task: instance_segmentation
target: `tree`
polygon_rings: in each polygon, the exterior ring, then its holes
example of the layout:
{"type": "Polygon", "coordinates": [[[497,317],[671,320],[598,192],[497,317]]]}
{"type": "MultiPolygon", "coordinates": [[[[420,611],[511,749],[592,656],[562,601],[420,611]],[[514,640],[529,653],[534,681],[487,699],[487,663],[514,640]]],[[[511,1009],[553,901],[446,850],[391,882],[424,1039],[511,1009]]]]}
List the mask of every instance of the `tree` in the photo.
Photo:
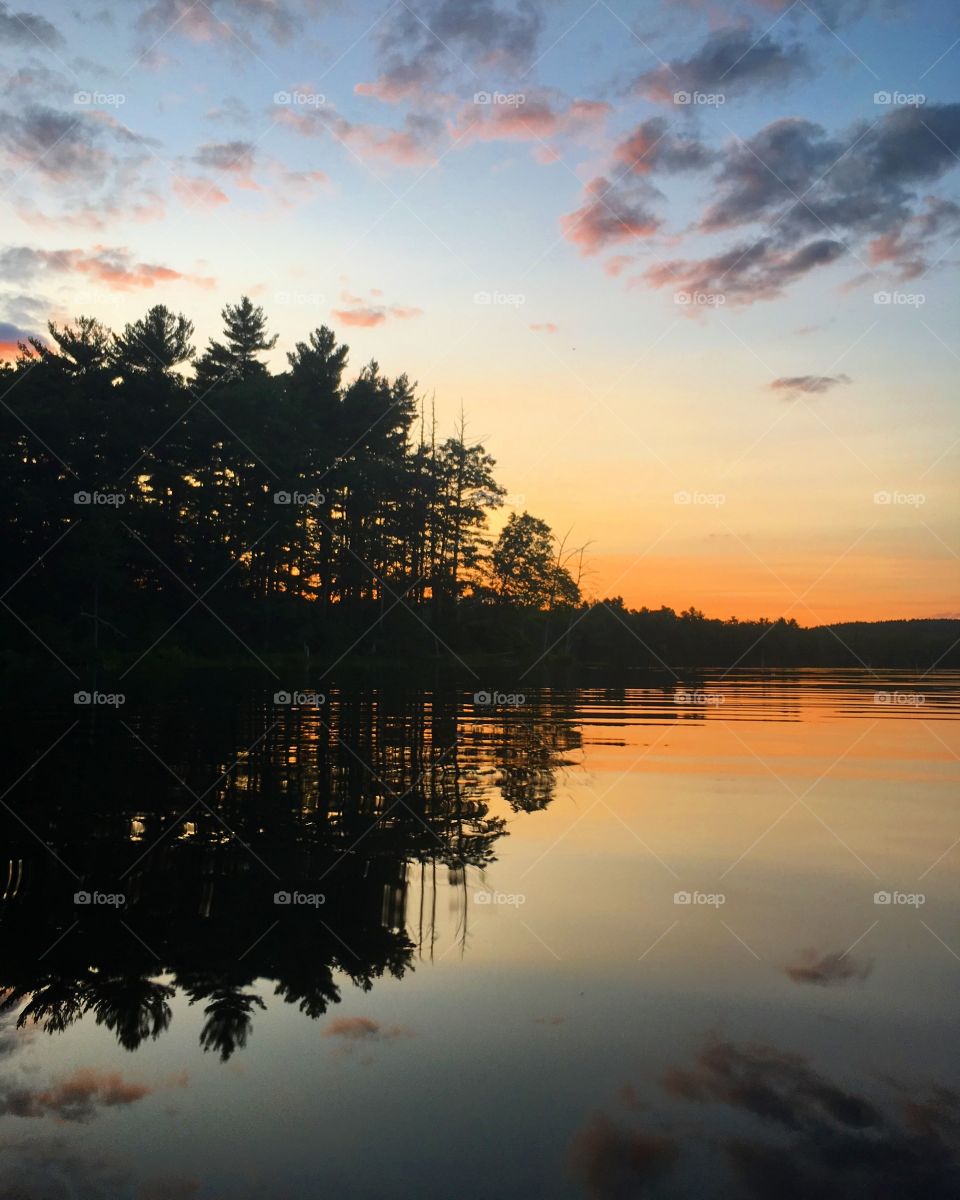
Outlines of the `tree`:
{"type": "MultiPolygon", "coordinates": [[[[95,318],[81,315],[75,319],[75,324],[59,327],[52,321],[48,323],[48,330],[59,351],[59,356],[68,372],[75,375],[88,375],[105,369],[110,365],[111,351],[111,332],[95,318]]],[[[37,350],[37,343],[31,338],[31,342],[37,350]]]]}
{"type": "Polygon", "coordinates": [[[122,377],[137,374],[156,377],[168,375],[175,366],[194,358],[195,350],[191,343],[195,325],[182,314],[175,314],[164,305],[155,305],[144,317],[132,324],[127,324],[122,334],[114,334],[113,362],[122,377]]]}
{"type": "Polygon", "coordinates": [[[442,611],[450,601],[455,604],[462,589],[462,571],[476,568],[480,562],[488,510],[501,507],[506,490],[493,477],[494,460],[481,444],[468,445],[465,440],[465,428],[462,416],[455,437],[448,439],[440,446],[436,456],[438,490],[435,509],[437,529],[435,562],[431,580],[435,608],[442,611]]]}
{"type": "Polygon", "coordinates": [[[557,604],[576,604],[579,600],[579,588],[555,550],[555,537],[546,522],[524,512],[512,514],[499,536],[490,556],[490,563],[495,589],[501,600],[523,607],[549,610],[557,604]]]}
{"type": "Polygon", "coordinates": [[[196,366],[196,379],[198,386],[204,390],[227,381],[243,381],[266,374],[266,367],[256,356],[273,348],[279,335],[268,337],[266,333],[266,319],[262,307],[254,305],[248,296],[243,296],[238,304],[225,306],[221,313],[224,323],[224,343],[210,339],[208,347],[196,366]]]}

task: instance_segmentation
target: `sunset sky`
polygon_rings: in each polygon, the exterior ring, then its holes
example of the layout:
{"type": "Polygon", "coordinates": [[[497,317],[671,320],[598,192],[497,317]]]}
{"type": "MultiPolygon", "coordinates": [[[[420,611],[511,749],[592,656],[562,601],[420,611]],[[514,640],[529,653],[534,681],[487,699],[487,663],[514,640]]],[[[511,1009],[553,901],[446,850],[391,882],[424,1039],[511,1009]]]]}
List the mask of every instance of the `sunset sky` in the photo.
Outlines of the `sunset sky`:
{"type": "Polygon", "coordinates": [[[756,0],[752,3],[450,0],[196,0],[131,0],[111,5],[18,0],[0,6],[0,350],[82,311],[118,328],[160,301],[195,320],[198,346],[220,330],[219,308],[246,292],[265,308],[279,340],[271,366],[315,326],[328,323],[351,348],[351,372],[374,356],[389,375],[407,372],[435,402],[441,433],[451,432],[462,402],[471,438],[485,441],[514,507],[528,509],[589,550],[585,592],[652,607],[694,605],[717,617],[794,616],[802,625],[840,619],[960,615],[957,381],[960,362],[956,267],[960,252],[960,23],[952,0],[756,0]]]}

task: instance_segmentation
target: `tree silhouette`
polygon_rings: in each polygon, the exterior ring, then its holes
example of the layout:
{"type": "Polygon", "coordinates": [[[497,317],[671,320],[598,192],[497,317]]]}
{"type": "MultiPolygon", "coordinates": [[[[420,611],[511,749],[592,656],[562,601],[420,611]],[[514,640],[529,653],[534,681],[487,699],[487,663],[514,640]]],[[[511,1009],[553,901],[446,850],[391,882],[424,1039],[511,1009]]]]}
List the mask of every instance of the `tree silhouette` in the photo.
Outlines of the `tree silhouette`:
{"type": "Polygon", "coordinates": [[[225,306],[221,314],[224,321],[224,342],[210,340],[207,350],[196,365],[196,384],[201,392],[225,381],[243,381],[255,376],[265,375],[267,369],[257,356],[273,348],[279,335],[268,337],[266,333],[266,319],[262,307],[254,305],[248,296],[243,296],[238,304],[225,306]]]}

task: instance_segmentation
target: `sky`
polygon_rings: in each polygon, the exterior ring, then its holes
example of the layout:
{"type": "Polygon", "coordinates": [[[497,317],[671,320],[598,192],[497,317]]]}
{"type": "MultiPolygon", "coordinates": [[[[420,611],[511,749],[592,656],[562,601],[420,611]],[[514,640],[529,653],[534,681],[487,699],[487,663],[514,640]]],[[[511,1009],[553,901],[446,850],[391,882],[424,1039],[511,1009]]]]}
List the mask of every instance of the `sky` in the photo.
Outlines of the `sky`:
{"type": "Polygon", "coordinates": [[[452,0],[341,3],[324,0],[131,0],[108,6],[0,1],[0,353],[14,357],[18,339],[85,312],[118,329],[161,302],[195,321],[198,347],[219,332],[222,304],[251,294],[280,336],[270,366],[321,323],[351,347],[348,375],[375,357],[388,376],[406,372],[436,409],[439,431],[451,433],[463,405],[469,437],[486,443],[512,509],[532,511],[586,553],[585,593],[651,607],[700,608],[712,617],[794,617],[803,625],[840,620],[959,615],[957,261],[960,257],[960,18],[950,0],[746,0],[742,3],[452,0]]]}

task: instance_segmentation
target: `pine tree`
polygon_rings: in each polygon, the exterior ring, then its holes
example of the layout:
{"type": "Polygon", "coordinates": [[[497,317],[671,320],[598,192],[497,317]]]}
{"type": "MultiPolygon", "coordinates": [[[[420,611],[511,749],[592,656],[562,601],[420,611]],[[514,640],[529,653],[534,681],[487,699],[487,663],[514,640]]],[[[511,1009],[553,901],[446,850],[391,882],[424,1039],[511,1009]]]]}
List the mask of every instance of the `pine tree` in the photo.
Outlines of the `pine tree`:
{"type": "Polygon", "coordinates": [[[267,337],[265,316],[262,307],[253,305],[249,297],[243,296],[238,304],[225,306],[221,313],[224,323],[224,343],[211,339],[207,349],[196,365],[196,383],[201,392],[226,382],[240,382],[266,374],[266,367],[256,356],[273,348],[279,336],[267,337]]]}

